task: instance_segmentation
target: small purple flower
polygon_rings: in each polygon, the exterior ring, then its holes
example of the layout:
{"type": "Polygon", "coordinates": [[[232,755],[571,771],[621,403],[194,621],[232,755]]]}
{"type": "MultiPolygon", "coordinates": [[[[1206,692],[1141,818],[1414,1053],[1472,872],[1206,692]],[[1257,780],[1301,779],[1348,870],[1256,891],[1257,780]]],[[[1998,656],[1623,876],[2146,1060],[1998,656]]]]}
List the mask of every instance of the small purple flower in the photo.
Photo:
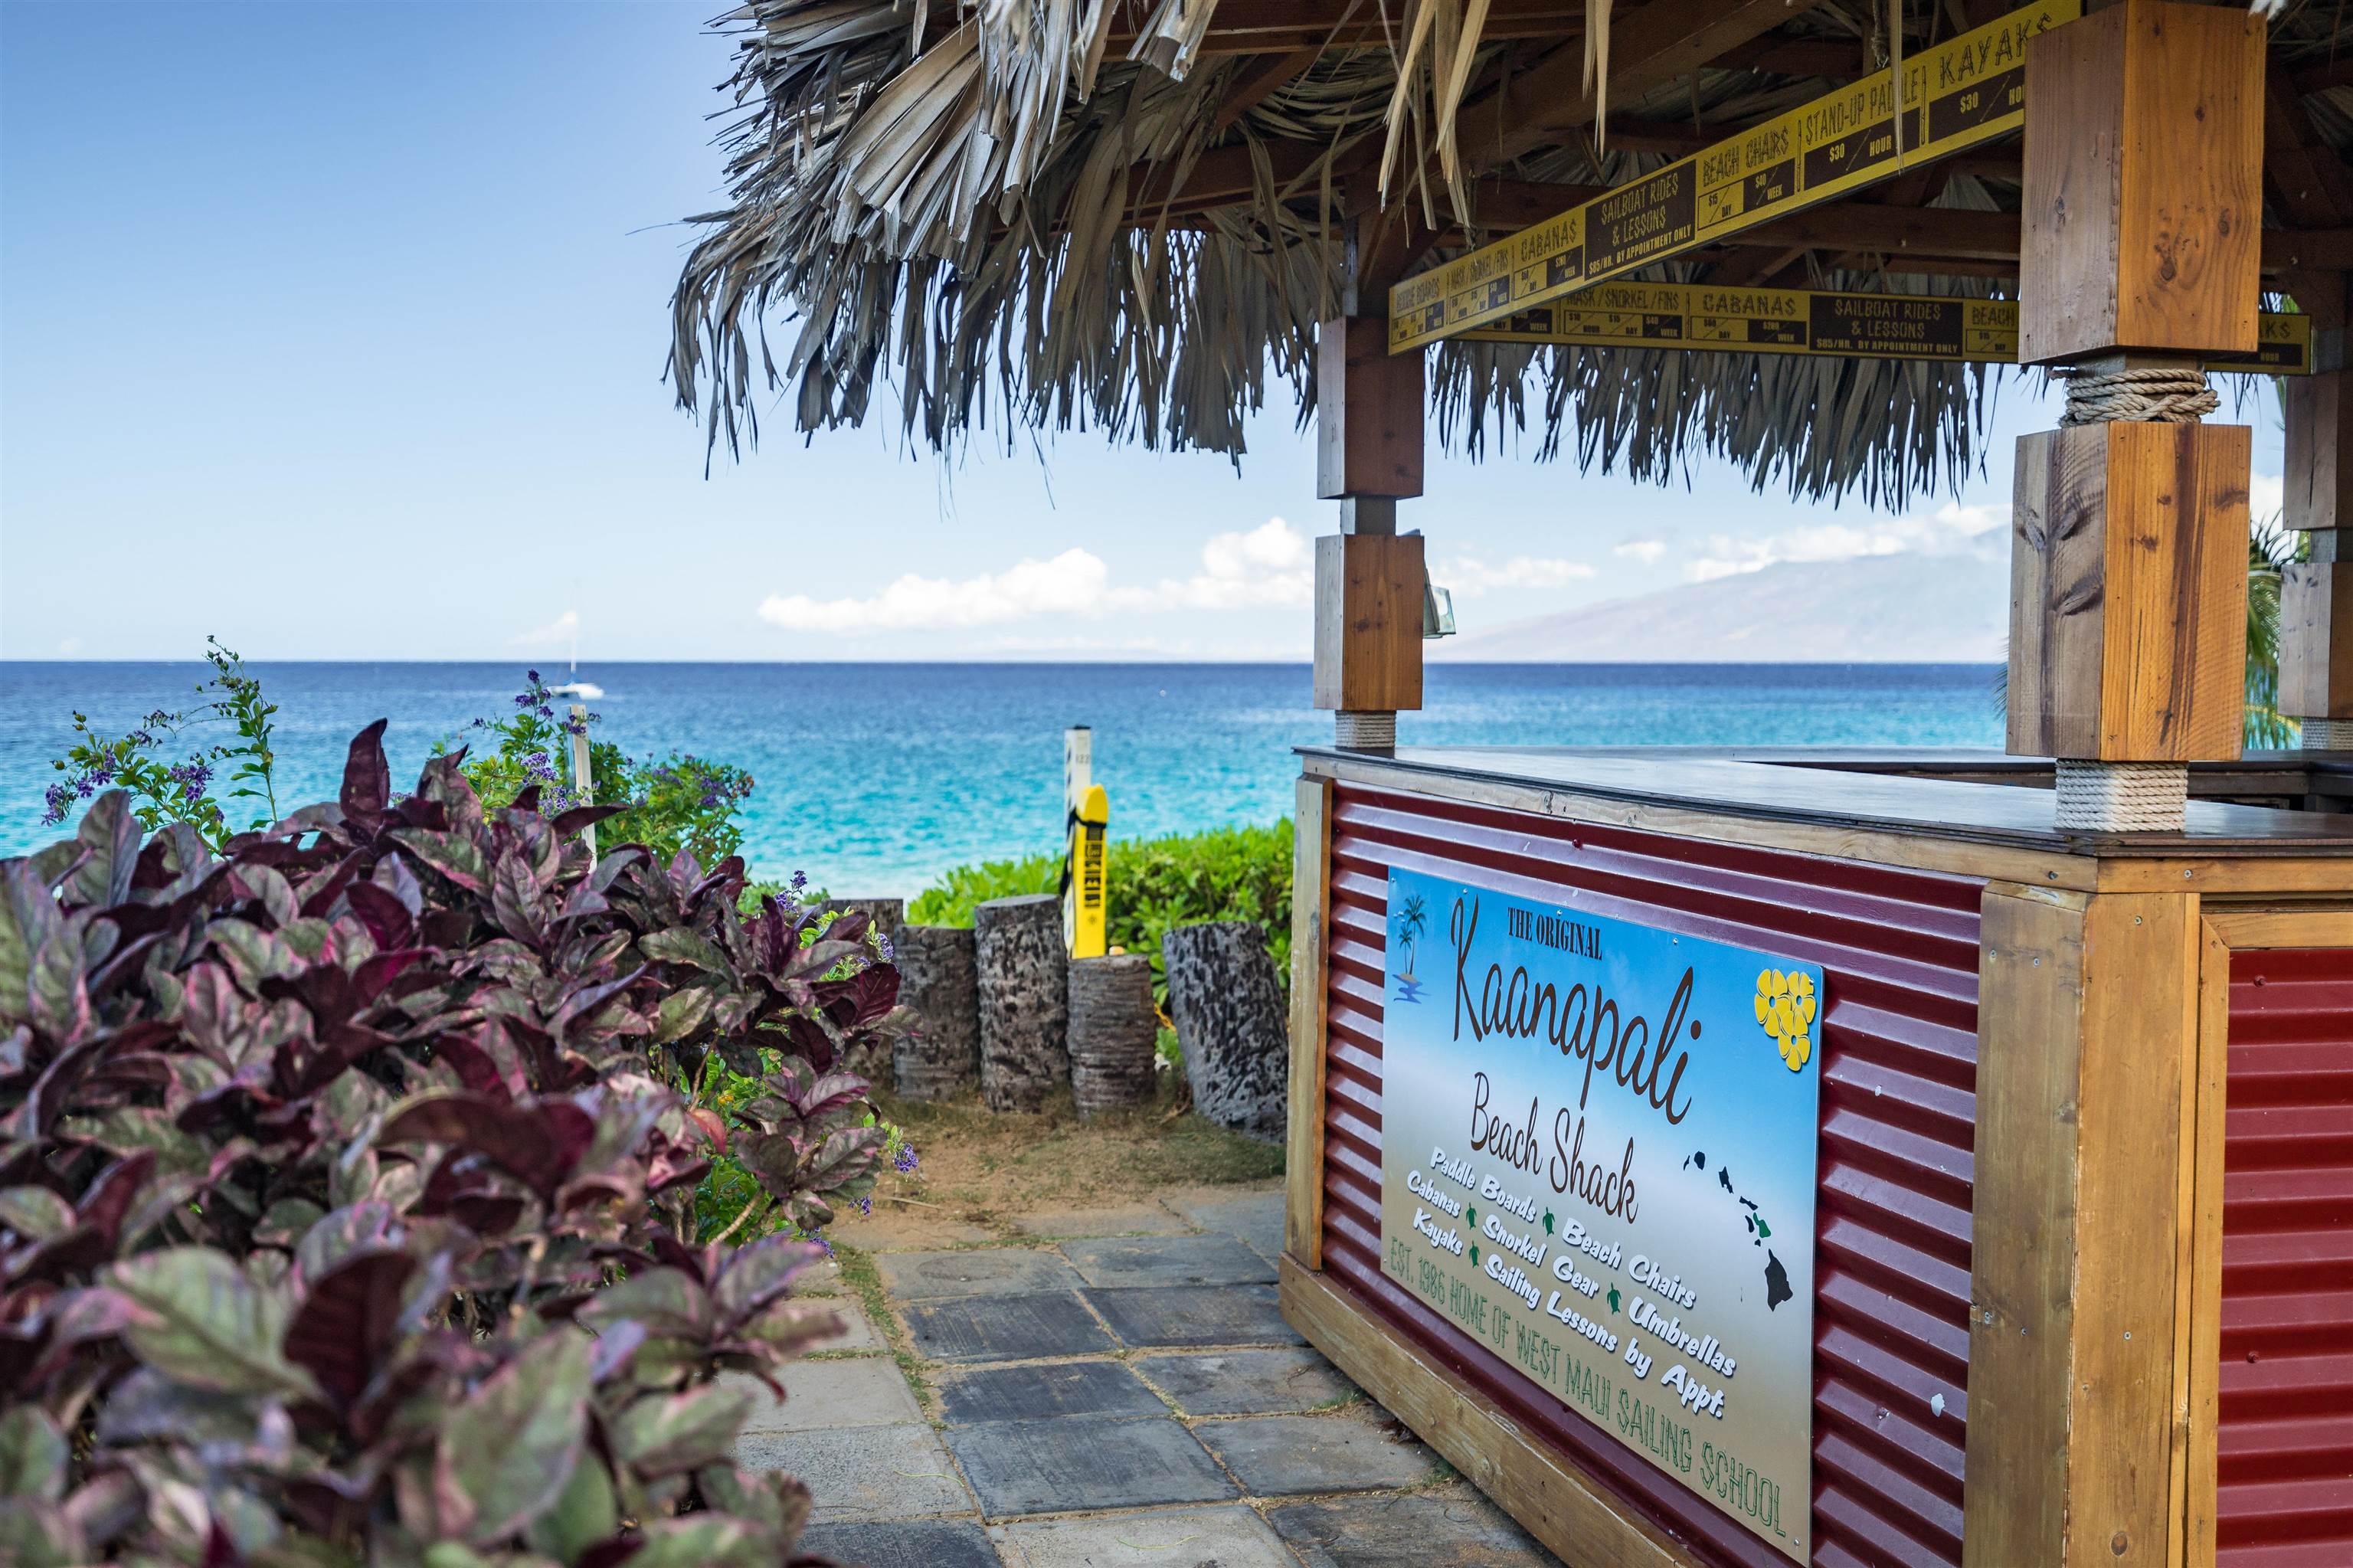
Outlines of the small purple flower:
{"type": "Polygon", "coordinates": [[[876,945],[880,961],[886,963],[894,962],[894,948],[888,935],[878,930],[876,937],[876,945]]]}
{"type": "Polygon", "coordinates": [[[872,1211],[872,1198],[871,1194],[861,1198],[858,1202],[862,1214],[871,1217],[872,1211]]]}
{"type": "Polygon", "coordinates": [[[913,1174],[921,1163],[915,1151],[911,1145],[902,1147],[893,1160],[893,1168],[902,1174],[913,1174]]]}
{"type": "Polygon", "coordinates": [[[62,782],[49,787],[46,793],[47,809],[42,819],[43,825],[54,825],[62,821],[69,806],[75,798],[74,787],[69,782],[62,782]]]}

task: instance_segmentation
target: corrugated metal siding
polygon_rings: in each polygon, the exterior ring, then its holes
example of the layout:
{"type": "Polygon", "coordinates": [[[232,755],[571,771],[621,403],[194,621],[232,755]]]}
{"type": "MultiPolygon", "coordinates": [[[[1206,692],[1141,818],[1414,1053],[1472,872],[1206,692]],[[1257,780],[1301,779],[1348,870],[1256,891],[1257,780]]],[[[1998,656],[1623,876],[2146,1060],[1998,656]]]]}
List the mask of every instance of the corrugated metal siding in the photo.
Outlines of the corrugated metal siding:
{"type": "Polygon", "coordinates": [[[1396,792],[1342,786],[1335,793],[1324,1258],[1326,1272],[1418,1341],[1430,1361],[1482,1390],[1707,1562],[1786,1565],[1786,1558],[1533,1384],[1381,1275],[1379,1238],[1383,952],[1387,871],[1393,865],[1482,883],[1556,904],[1818,962],[1826,973],[1816,1308],[1813,1563],[1831,1568],[1956,1564],[1960,1561],[1976,1041],[1979,881],[1609,829],[1396,792]]]}
{"type": "Polygon", "coordinates": [[[2238,951],[2232,958],[2225,1128],[2217,1562],[2225,1568],[2343,1568],[2353,1562],[2353,950],[2238,951]]]}

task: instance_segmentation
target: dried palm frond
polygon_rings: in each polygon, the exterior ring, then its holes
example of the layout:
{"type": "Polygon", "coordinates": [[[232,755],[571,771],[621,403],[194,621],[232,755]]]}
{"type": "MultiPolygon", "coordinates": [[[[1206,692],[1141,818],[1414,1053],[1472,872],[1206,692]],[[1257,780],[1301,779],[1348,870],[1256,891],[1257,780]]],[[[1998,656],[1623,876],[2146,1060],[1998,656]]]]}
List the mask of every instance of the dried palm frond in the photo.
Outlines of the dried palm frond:
{"type": "MultiPolygon", "coordinates": [[[[968,0],[936,14],[925,0],[750,0],[720,22],[739,48],[721,131],[730,201],[705,217],[673,298],[671,377],[681,404],[704,418],[712,449],[757,439],[757,402],[781,391],[803,432],[865,418],[881,382],[893,383],[907,439],[950,450],[976,430],[1092,429],[1155,448],[1239,453],[1271,377],[1312,408],[1315,323],[1336,312],[1345,174],[1384,168],[1431,228],[1460,210],[1469,175],[1453,146],[1465,97],[1505,45],[1486,40],[1488,0],[1364,0],[1384,42],[1328,47],[1311,68],[1220,119],[1250,61],[1200,52],[1217,0],[968,0]],[[1212,154],[1227,178],[1245,160],[1249,194],[1187,200],[1187,181],[1212,154]]],[[[1433,351],[1432,400],[1440,442],[1479,457],[1509,433],[1529,431],[1536,451],[1666,482],[1705,453],[1736,463],[1755,484],[1896,506],[1974,468],[1999,375],[1953,366],[1620,349],[1544,349],[1456,342],[1433,351]]],[[[1704,128],[1751,123],[1820,94],[1820,82],[1713,67],[1621,101],[1620,111],[1704,128]]],[[[1949,7],[1828,0],[1788,25],[1794,34],[1856,40],[1880,58],[1932,43],[1949,7]]],[[[1551,142],[1501,172],[1515,180],[1619,183],[1652,164],[1578,135],[1551,142]]],[[[2305,3],[2273,24],[2274,59],[2292,66],[2327,59],[2338,46],[2335,10],[2305,3]]],[[[2353,88],[2306,100],[2316,130],[2333,145],[2353,143],[2353,88]]],[[[1985,294],[1985,282],[1836,274],[1823,284],[1985,294]]],[[[1607,0],[1591,0],[1582,41],[1595,92],[1608,80],[1607,0]]],[[[1943,203],[1992,207],[1982,182],[1955,177],[1943,203]]]]}

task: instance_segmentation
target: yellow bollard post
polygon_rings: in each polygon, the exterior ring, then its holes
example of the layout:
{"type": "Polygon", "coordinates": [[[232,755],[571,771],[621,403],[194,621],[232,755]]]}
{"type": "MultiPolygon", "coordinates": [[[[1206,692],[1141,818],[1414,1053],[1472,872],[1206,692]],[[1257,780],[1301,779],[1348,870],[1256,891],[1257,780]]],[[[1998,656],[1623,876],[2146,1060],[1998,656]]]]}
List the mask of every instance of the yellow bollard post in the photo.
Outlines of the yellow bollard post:
{"type": "Polygon", "coordinates": [[[1069,855],[1069,928],[1071,958],[1104,957],[1107,944],[1105,846],[1108,815],[1107,791],[1100,785],[1089,786],[1071,815],[1069,855]]]}

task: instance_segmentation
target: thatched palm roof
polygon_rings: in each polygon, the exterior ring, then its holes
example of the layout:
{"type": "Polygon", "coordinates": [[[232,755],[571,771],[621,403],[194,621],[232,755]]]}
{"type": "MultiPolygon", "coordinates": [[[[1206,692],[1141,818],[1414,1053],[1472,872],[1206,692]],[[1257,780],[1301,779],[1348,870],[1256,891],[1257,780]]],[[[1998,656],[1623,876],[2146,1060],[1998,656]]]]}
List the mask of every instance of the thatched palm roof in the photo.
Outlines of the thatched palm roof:
{"type": "MultiPolygon", "coordinates": [[[[756,437],[759,405],[783,396],[803,432],[864,419],[879,382],[893,380],[907,435],[940,450],[983,432],[1090,429],[1157,448],[1240,453],[1272,375],[1312,408],[1315,323],[1347,306],[1378,313],[1382,299],[1351,300],[1344,239],[1356,219],[1360,268],[1416,270],[1887,63],[1888,6],[1846,0],[1655,0],[1613,16],[1608,0],[754,0],[716,23],[738,42],[720,132],[733,205],[707,216],[673,300],[673,385],[731,451],[756,437]]],[[[1432,387],[1441,440],[1475,455],[1520,432],[1537,452],[1664,482],[1699,452],[1728,458],[1760,486],[1896,505],[1970,469],[1999,374],[1924,363],[1451,343],[1433,351],[1432,387]]],[[[1989,293],[2011,292],[2018,175],[2016,141],[1906,173],[1800,228],[1666,263],[1656,276],[1734,283],[1989,293]]],[[[2325,161],[2353,133],[2353,96],[2335,84],[2333,12],[2303,5],[2274,24],[2274,55],[2296,124],[2325,161]]],[[[1911,0],[1900,41],[1907,53],[2000,14],[2002,0],[1911,0]]],[[[2353,181],[2346,210],[2274,214],[2299,228],[2353,223],[2353,181]]]]}

